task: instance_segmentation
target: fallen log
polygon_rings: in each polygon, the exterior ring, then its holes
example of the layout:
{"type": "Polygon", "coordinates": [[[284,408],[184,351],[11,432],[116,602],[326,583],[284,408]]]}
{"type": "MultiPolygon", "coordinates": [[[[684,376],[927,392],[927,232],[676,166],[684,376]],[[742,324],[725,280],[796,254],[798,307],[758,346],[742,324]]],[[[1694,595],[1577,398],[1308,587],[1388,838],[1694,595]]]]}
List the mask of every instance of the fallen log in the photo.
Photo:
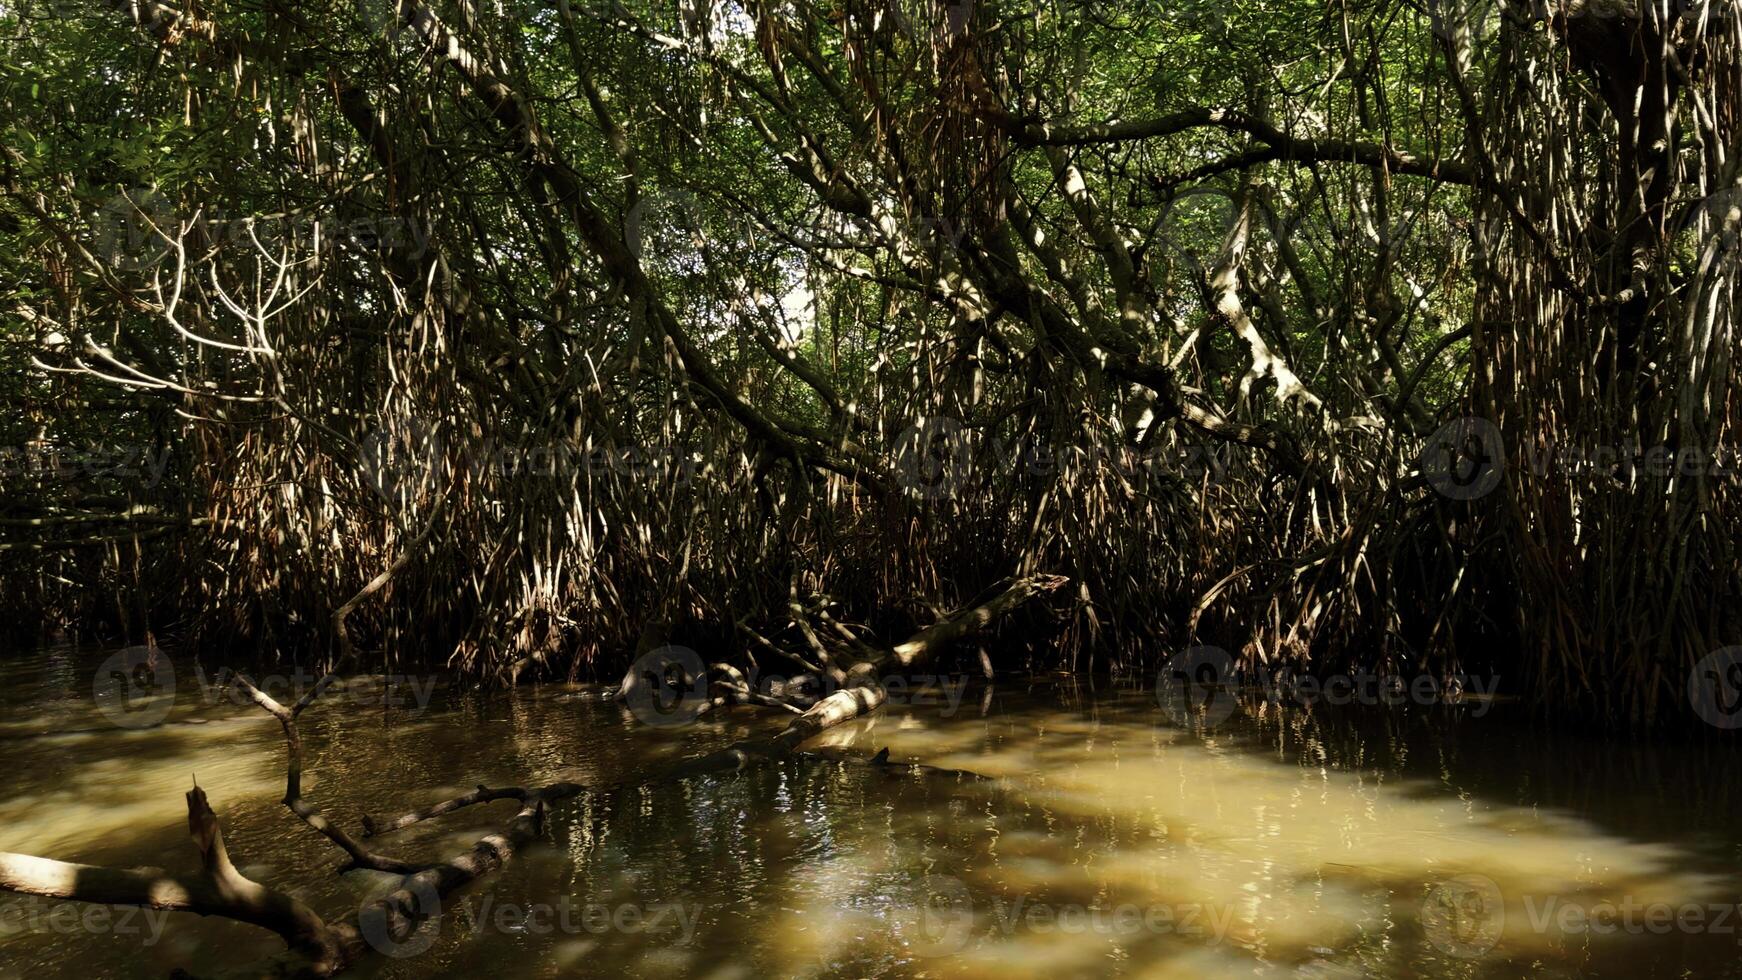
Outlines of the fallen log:
{"type": "Polygon", "coordinates": [[[157,868],[117,869],[70,863],[0,851],[0,890],[75,902],[191,912],[206,916],[219,916],[262,927],[280,935],[292,951],[305,960],[312,974],[326,977],[349,959],[342,951],[343,936],[299,900],[245,878],[229,860],[218,820],[197,783],[186,795],[190,835],[202,862],[198,874],[174,874],[157,868]]]}

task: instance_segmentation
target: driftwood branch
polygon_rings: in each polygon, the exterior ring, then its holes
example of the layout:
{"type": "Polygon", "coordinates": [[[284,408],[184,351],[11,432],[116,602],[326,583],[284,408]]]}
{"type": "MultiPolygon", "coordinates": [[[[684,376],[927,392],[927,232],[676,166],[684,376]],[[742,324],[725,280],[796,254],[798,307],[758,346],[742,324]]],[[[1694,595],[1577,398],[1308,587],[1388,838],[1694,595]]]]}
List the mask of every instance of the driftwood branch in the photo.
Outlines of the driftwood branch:
{"type": "Polygon", "coordinates": [[[492,789],[480,784],[473,792],[435,804],[421,810],[406,813],[398,817],[381,820],[368,816],[362,818],[365,837],[381,836],[470,806],[505,799],[511,799],[524,802],[528,796],[528,791],[519,787],[492,789]]]}
{"type": "Polygon", "coordinates": [[[284,804],[304,822],[346,852],[352,863],[346,870],[357,868],[400,874],[412,874],[422,869],[402,861],[375,853],[364,847],[302,796],[303,750],[296,719],[337,677],[329,673],[307,694],[292,707],[286,707],[262,691],[244,676],[237,675],[237,682],[253,701],[281,723],[287,743],[288,759],[284,804]]]}
{"type": "Polygon", "coordinates": [[[349,958],[343,950],[344,938],[311,909],[293,897],[258,884],[242,875],[229,860],[219,823],[202,789],[196,786],[186,794],[190,835],[200,857],[201,869],[197,874],[175,874],[155,868],[117,869],[69,863],[20,854],[0,853],[0,890],[76,902],[192,912],[207,916],[220,916],[265,928],[279,935],[305,962],[309,973],[323,976],[335,971],[349,958]]]}

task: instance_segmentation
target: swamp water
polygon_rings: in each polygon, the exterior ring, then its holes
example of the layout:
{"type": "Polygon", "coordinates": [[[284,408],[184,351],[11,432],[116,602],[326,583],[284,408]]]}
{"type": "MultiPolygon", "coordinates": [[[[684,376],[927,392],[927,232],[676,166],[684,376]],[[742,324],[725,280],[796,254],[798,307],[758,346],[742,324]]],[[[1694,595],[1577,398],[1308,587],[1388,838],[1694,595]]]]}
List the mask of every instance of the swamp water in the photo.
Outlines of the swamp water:
{"type": "MultiPolygon", "coordinates": [[[[1664,977],[1742,977],[1742,775],[1732,750],[1709,744],[1650,745],[1542,729],[1499,706],[1284,708],[1252,698],[1215,728],[1178,726],[1147,685],[1023,679],[921,699],[831,732],[812,745],[827,753],[748,773],[581,796],[549,814],[542,843],[475,888],[449,897],[440,921],[349,975],[364,977],[999,977],[1664,977]],[[887,746],[891,765],[864,762],[887,746]]],[[[182,795],[197,775],[223,822],[229,853],[246,875],[297,895],[326,917],[343,917],[395,882],[371,871],[339,875],[340,853],[282,808],[284,745],[277,723],[184,676],[162,725],[122,727],[92,688],[106,651],[58,650],[12,656],[0,664],[0,849],[96,864],[193,869],[182,795]]],[[[571,781],[604,787],[782,723],[778,713],[739,708],[683,727],[648,727],[589,687],[552,685],[484,693],[418,681],[329,695],[303,715],[307,797],[354,831],[362,814],[391,816],[486,785],[571,781]]],[[[0,978],[162,978],[177,966],[206,974],[253,961],[281,944],[252,927],[180,913],[88,914],[86,908],[0,894],[0,978]]],[[[514,811],[504,801],[467,809],[370,842],[377,849],[412,861],[460,852],[514,811]]]]}

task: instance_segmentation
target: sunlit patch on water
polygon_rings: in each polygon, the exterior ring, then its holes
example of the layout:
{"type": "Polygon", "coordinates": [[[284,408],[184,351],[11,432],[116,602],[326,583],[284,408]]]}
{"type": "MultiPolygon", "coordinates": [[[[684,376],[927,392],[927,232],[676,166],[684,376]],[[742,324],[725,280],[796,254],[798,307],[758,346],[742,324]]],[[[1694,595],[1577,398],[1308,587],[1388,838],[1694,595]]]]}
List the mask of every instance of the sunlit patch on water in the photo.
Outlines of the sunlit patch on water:
{"type": "MultiPolygon", "coordinates": [[[[1677,908],[1738,902],[1737,777],[1725,749],[1697,745],[1653,748],[1535,731],[1499,711],[1478,719],[1454,709],[1245,712],[1209,733],[1173,727],[1146,689],[1003,683],[990,697],[898,709],[827,734],[818,756],[729,777],[583,796],[551,814],[544,843],[481,887],[449,898],[444,914],[404,955],[374,960],[359,975],[398,978],[444,975],[765,977],[1304,977],[1741,976],[1737,920],[1729,931],[1567,930],[1563,924],[1607,903],[1677,908]],[[865,764],[883,746],[891,765],[865,764]]],[[[283,811],[281,735],[262,713],[181,692],[166,724],[139,730],[103,729],[78,665],[95,659],[62,651],[4,664],[7,722],[0,730],[0,848],[99,863],[191,866],[181,795],[196,775],[219,809],[232,855],[250,873],[339,917],[393,883],[371,872],[337,876],[337,852],[283,811]]],[[[566,779],[603,787],[779,721],[752,711],[673,731],[647,729],[585,689],[543,688],[483,695],[444,687],[426,708],[320,704],[306,716],[310,796],[353,827],[363,813],[390,815],[476,786],[566,779]]],[[[275,942],[247,926],[170,915],[154,942],[136,933],[61,931],[39,910],[13,907],[0,926],[0,976],[158,978],[177,965],[207,971],[252,961],[275,942]]],[[[379,843],[406,858],[462,850],[510,810],[503,802],[416,826],[379,843]]]]}

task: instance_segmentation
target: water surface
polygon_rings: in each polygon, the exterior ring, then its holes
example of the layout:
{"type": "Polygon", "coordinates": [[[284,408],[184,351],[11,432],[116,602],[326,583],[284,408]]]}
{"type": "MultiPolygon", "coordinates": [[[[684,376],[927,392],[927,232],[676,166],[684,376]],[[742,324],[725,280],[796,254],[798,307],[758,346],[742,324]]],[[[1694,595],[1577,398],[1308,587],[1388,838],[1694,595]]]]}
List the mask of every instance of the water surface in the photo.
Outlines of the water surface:
{"type": "MultiPolygon", "coordinates": [[[[355,976],[966,977],[1657,977],[1742,977],[1737,756],[1718,745],[1646,745],[1538,729],[1503,708],[1282,708],[1254,700],[1214,729],[1179,727],[1142,684],[1008,680],[959,701],[899,707],[824,736],[823,754],[737,776],[588,794],[551,813],[542,843],[477,888],[450,897],[440,922],[355,976]],[[1608,932],[1578,926],[1607,904],[1638,906],[1608,932]],[[1661,930],[1653,908],[1685,917],[1661,930]],[[1703,909],[1704,925],[1685,926],[1688,906],[1703,909]],[[892,766],[864,762],[887,746],[892,766]]],[[[0,668],[0,848],[90,863],[193,868],[182,795],[196,776],[222,818],[231,856],[245,872],[340,918],[394,882],[371,871],[339,875],[340,854],[281,807],[283,738],[271,718],[202,689],[192,664],[177,662],[176,698],[161,725],[122,728],[93,696],[93,678],[107,652],[63,650],[12,656],[0,668]]],[[[306,795],[352,829],[362,814],[396,814],[477,786],[570,780],[604,788],[781,722],[769,712],[742,708],[684,728],[649,728],[583,685],[482,692],[401,686],[390,707],[367,685],[305,713],[306,795]]],[[[158,925],[76,922],[49,903],[0,895],[0,977],[159,977],[177,967],[211,973],[275,950],[275,938],[239,924],[159,912],[158,925]]],[[[383,851],[414,860],[462,850],[514,811],[499,801],[373,841],[383,851]]]]}

